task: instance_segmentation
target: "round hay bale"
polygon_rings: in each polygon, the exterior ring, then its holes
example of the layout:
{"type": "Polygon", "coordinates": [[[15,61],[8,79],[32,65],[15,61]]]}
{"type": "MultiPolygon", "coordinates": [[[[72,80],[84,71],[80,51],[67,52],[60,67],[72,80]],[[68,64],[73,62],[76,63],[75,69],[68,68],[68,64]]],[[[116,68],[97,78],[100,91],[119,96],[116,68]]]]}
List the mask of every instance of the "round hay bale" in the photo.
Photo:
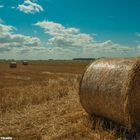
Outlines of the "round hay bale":
{"type": "Polygon", "coordinates": [[[10,62],[9,67],[12,68],[16,68],[17,67],[17,63],[15,62],[10,62]]]}
{"type": "Polygon", "coordinates": [[[91,64],[89,66],[86,70],[82,78],[80,85],[79,96],[80,94],[80,101],[84,109],[90,114],[91,114],[105,118],[113,121],[128,128],[128,129],[132,129],[138,127],[139,127],[140,123],[140,59],[138,58],[129,58],[125,59],[121,58],[102,58],[104,59],[100,59],[96,60],[91,64]]]}
{"type": "Polygon", "coordinates": [[[22,64],[24,65],[28,65],[28,61],[23,61],[22,64]]]}

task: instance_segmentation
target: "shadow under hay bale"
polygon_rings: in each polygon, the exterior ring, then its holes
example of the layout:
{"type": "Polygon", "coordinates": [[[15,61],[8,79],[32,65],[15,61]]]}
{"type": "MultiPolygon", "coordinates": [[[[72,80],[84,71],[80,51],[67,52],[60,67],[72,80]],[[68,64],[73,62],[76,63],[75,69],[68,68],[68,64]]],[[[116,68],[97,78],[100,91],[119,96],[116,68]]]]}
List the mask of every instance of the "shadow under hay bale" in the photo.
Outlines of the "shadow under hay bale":
{"type": "Polygon", "coordinates": [[[9,65],[10,68],[17,68],[17,63],[15,62],[10,62],[9,65]]]}
{"type": "Polygon", "coordinates": [[[101,116],[97,116],[94,114],[95,115],[90,115],[89,118],[92,125],[92,129],[97,131],[99,126],[100,127],[102,127],[99,129],[103,128],[101,129],[105,131],[109,131],[113,130],[112,131],[114,130],[116,138],[122,138],[126,140],[140,140],[140,130],[136,129],[138,130],[135,129],[130,131],[131,130],[129,130],[125,127],[121,125],[116,123],[116,122],[108,120],[108,119],[100,117],[101,116]]]}
{"type": "Polygon", "coordinates": [[[80,101],[84,109],[90,114],[94,114],[101,117],[101,118],[105,118],[112,121],[117,123],[120,125],[125,127],[131,132],[136,129],[139,128],[140,122],[140,59],[138,58],[131,58],[127,59],[119,58],[102,58],[104,59],[99,59],[94,61],[86,70],[82,78],[80,85],[79,96],[80,94],[80,101]]]}

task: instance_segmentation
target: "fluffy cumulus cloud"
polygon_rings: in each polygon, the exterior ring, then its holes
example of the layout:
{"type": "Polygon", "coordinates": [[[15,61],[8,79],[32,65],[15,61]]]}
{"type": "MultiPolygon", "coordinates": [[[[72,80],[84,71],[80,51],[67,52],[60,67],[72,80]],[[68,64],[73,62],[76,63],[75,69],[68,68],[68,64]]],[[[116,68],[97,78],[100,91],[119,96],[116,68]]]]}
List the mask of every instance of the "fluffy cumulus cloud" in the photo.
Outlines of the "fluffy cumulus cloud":
{"type": "Polygon", "coordinates": [[[14,31],[15,28],[12,26],[8,25],[0,24],[0,52],[6,52],[14,49],[15,47],[15,49],[19,48],[23,48],[38,47],[40,44],[40,39],[36,37],[24,36],[26,35],[19,34],[15,34],[14,31]]]}
{"type": "Polygon", "coordinates": [[[62,25],[61,24],[48,21],[42,21],[44,22],[39,22],[35,24],[35,25],[40,27],[44,29],[46,34],[50,35],[51,38],[49,39],[47,43],[49,46],[66,48],[71,47],[69,48],[78,47],[86,46],[86,45],[91,43],[94,42],[93,37],[89,34],[81,33],[79,29],[75,28],[71,28],[65,27],[62,25]]]}
{"type": "Polygon", "coordinates": [[[122,45],[115,43],[110,40],[109,40],[102,42],[97,42],[93,35],[91,34],[82,33],[79,28],[70,27],[66,27],[61,24],[49,21],[41,21],[43,22],[38,22],[34,25],[36,26],[40,26],[38,27],[43,28],[44,32],[46,35],[46,42],[44,46],[42,46],[42,44],[39,38],[35,37],[27,36],[20,34],[14,33],[15,28],[12,26],[8,25],[0,24],[0,58],[6,58],[6,55],[8,59],[12,57],[16,59],[50,59],[48,58],[57,59],[71,59],[77,57],[106,57],[104,56],[119,57],[138,56],[140,53],[140,45],[135,46],[133,47],[122,45]]]}
{"type": "Polygon", "coordinates": [[[82,33],[79,29],[66,27],[61,24],[49,21],[40,21],[42,22],[37,22],[35,25],[40,27],[43,28],[45,33],[51,37],[47,40],[47,45],[53,48],[52,49],[52,50],[56,48],[58,49],[59,48],[62,52],[67,49],[67,54],[72,53],[71,54],[71,57],[91,57],[110,56],[124,56],[139,55],[140,53],[140,47],[137,46],[133,47],[126,46],[114,43],[110,40],[109,40],[102,42],[97,42],[93,35],[91,34],[82,33]]]}
{"type": "Polygon", "coordinates": [[[18,9],[23,12],[27,14],[32,14],[37,13],[43,11],[43,7],[35,2],[30,0],[24,0],[24,3],[19,5],[18,4],[18,9]]]}
{"type": "Polygon", "coordinates": [[[105,56],[114,57],[127,57],[135,54],[136,55],[136,53],[135,53],[137,48],[138,47],[131,47],[122,45],[115,43],[114,43],[110,40],[106,40],[108,41],[100,42],[96,43],[96,42],[93,44],[88,45],[90,46],[84,47],[84,56],[95,57],[107,57],[105,56]]]}

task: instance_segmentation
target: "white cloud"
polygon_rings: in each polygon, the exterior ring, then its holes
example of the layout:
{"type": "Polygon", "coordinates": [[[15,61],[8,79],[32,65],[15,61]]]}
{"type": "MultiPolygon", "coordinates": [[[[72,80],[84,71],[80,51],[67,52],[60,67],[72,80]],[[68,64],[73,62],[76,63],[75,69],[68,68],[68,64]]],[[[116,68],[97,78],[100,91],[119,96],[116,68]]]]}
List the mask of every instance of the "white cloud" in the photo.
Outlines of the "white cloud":
{"type": "Polygon", "coordinates": [[[43,7],[40,5],[36,3],[31,1],[32,0],[24,0],[24,3],[19,5],[18,4],[18,9],[23,12],[27,14],[32,14],[43,11],[43,7]]]}
{"type": "Polygon", "coordinates": [[[9,25],[8,27],[8,25],[0,24],[0,34],[6,34],[14,29],[14,27],[9,25]]]}
{"type": "Polygon", "coordinates": [[[111,40],[107,40],[107,41],[99,43],[90,44],[89,46],[85,47],[84,46],[84,51],[83,51],[85,56],[92,57],[103,57],[107,56],[114,57],[127,57],[132,55],[136,56],[136,51],[137,49],[137,53],[139,49],[136,47],[131,47],[118,44],[112,42],[111,40]]]}
{"type": "Polygon", "coordinates": [[[35,25],[40,27],[43,28],[45,33],[51,37],[47,40],[47,45],[52,48],[54,54],[59,52],[61,49],[61,52],[65,52],[63,51],[66,50],[65,53],[67,52],[67,56],[69,53],[71,57],[91,57],[110,56],[120,56],[125,57],[132,56],[136,56],[140,54],[140,47],[136,46],[132,47],[118,44],[114,43],[110,40],[109,40],[102,42],[96,42],[93,35],[91,34],[81,33],[81,31],[80,30],[76,28],[72,28],[66,27],[59,23],[57,23],[50,21],[40,21],[42,22],[37,22],[35,25]],[[59,47],[59,51],[56,50],[58,50],[59,47]]]}
{"type": "Polygon", "coordinates": [[[118,44],[113,42],[109,40],[102,42],[97,42],[93,35],[91,34],[82,33],[79,28],[70,27],[66,27],[61,24],[53,22],[47,21],[43,21],[41,22],[37,22],[35,25],[40,27],[43,28],[45,33],[47,37],[45,46],[42,47],[41,43],[39,38],[35,37],[27,36],[20,34],[14,33],[15,28],[12,26],[1,24],[0,25],[0,58],[6,59],[4,58],[26,59],[50,59],[48,58],[57,59],[71,59],[77,57],[105,57],[103,56],[120,57],[136,56],[140,55],[140,45],[132,47],[118,44]]]}
{"type": "Polygon", "coordinates": [[[41,21],[43,22],[38,22],[34,25],[39,26],[44,29],[45,29],[45,32],[52,36],[62,35],[63,37],[64,34],[73,33],[71,34],[79,33],[79,29],[75,28],[67,28],[65,27],[61,24],[50,21],[41,21]]]}
{"type": "Polygon", "coordinates": [[[62,25],[61,24],[48,21],[42,21],[44,22],[39,22],[35,24],[35,25],[40,27],[44,29],[46,34],[50,35],[51,38],[49,39],[47,43],[49,46],[60,47],[64,48],[67,47],[79,47],[84,46],[94,41],[92,35],[83,33],[81,33],[79,29],[75,28],[71,28],[65,27],[62,25]]]}
{"type": "Polygon", "coordinates": [[[3,8],[4,6],[5,5],[0,5],[0,8],[3,8]]]}
{"type": "Polygon", "coordinates": [[[25,48],[32,47],[38,47],[40,44],[40,39],[36,37],[24,36],[26,35],[19,34],[15,34],[14,31],[15,28],[13,26],[0,24],[0,50],[6,51],[10,50],[14,48],[18,48],[27,47],[25,48]]]}

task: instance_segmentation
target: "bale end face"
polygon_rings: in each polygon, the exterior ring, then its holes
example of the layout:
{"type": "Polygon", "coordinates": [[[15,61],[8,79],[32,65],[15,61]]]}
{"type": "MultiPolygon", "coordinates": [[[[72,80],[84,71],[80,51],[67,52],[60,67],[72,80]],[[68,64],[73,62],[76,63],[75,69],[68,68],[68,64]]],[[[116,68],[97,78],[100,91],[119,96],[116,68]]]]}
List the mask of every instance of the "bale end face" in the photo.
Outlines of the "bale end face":
{"type": "Polygon", "coordinates": [[[80,84],[80,88],[79,93],[80,97],[80,101],[84,109],[90,114],[94,114],[101,117],[111,120],[128,128],[131,129],[140,125],[140,59],[132,58],[128,59],[118,58],[105,58],[103,59],[99,59],[94,61],[87,69],[84,74],[80,84]]]}

